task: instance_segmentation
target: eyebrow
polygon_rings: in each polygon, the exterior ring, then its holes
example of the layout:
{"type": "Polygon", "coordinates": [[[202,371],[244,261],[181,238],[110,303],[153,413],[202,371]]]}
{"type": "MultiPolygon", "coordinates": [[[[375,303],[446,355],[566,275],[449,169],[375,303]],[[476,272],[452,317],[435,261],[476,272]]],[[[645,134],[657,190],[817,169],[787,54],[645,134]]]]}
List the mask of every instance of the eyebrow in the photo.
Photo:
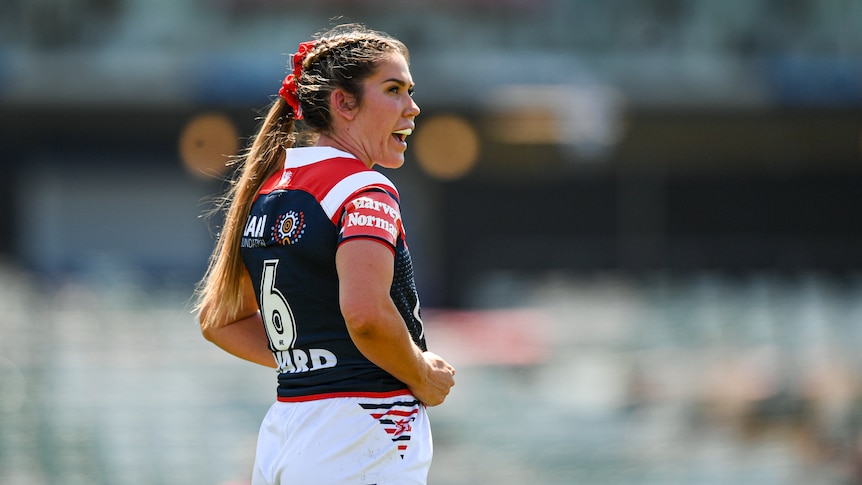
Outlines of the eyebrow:
{"type": "MultiPolygon", "coordinates": [[[[404,86],[408,86],[407,82],[401,79],[397,78],[390,78],[386,80],[381,83],[384,84],[389,82],[393,82],[403,87],[404,86]]],[[[415,86],[415,84],[410,84],[411,87],[415,86]]]]}

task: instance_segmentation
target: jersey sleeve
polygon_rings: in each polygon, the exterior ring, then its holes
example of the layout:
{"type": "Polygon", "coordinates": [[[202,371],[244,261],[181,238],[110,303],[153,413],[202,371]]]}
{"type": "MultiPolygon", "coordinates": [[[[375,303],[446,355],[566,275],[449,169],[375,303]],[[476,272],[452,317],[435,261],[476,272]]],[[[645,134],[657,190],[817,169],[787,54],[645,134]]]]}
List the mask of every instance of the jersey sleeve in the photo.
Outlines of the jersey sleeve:
{"type": "Polygon", "coordinates": [[[373,239],[385,244],[394,252],[400,235],[403,231],[400,211],[397,201],[390,195],[383,191],[366,191],[349,198],[344,205],[344,211],[340,223],[338,244],[354,238],[373,239]]]}

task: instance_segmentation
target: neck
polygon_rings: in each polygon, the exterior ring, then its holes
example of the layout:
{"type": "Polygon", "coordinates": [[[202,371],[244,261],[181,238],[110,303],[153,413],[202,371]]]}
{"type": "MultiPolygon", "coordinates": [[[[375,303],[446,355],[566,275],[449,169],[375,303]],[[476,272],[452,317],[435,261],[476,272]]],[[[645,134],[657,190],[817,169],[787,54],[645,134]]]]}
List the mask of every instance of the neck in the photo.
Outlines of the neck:
{"type": "Polygon", "coordinates": [[[320,134],[316,143],[315,146],[322,146],[331,147],[352,154],[370,168],[374,165],[373,161],[369,157],[365,156],[359,145],[348,140],[336,136],[320,134]]]}

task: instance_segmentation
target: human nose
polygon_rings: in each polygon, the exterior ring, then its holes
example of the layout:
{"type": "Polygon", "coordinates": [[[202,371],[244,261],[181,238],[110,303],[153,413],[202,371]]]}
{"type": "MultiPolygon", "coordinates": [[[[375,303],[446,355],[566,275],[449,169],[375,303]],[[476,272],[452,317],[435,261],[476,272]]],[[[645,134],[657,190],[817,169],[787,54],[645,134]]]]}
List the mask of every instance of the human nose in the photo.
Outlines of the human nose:
{"type": "Polygon", "coordinates": [[[412,97],[409,98],[409,104],[405,114],[410,117],[415,117],[419,115],[421,111],[418,105],[412,97]]]}

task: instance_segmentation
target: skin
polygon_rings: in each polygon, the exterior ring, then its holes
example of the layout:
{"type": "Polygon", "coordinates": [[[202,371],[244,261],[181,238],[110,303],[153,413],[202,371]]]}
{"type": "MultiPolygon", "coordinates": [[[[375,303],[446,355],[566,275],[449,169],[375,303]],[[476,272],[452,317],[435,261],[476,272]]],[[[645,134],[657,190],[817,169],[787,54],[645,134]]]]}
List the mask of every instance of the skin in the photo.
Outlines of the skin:
{"type": "MultiPolygon", "coordinates": [[[[232,355],[265,366],[275,368],[277,365],[269,348],[269,344],[251,280],[246,271],[241,284],[242,293],[241,307],[237,315],[220,322],[215,322],[202,328],[203,336],[208,340],[232,355]]],[[[200,310],[199,319],[207,322],[210,318],[208,306],[200,310]]]]}
{"type": "MultiPolygon", "coordinates": [[[[339,301],[349,334],[357,347],[369,360],[406,384],[415,397],[428,406],[434,406],[443,402],[454,384],[454,368],[433,352],[423,352],[413,341],[389,294],[393,278],[394,256],[389,248],[375,241],[356,239],[341,244],[336,254],[336,263],[339,279],[339,301]]],[[[347,92],[337,89],[331,93],[330,100],[333,116],[332,129],[319,137],[317,145],[334,147],[352,154],[371,167],[376,164],[388,168],[402,167],[407,146],[403,136],[392,136],[395,131],[414,127],[414,119],[421,112],[412,98],[413,81],[406,61],[401,54],[393,54],[380,64],[376,72],[363,83],[363,96],[361,104],[347,92]]],[[[247,274],[243,281],[243,305],[236,318],[208,328],[204,334],[206,338],[233,355],[266,366],[275,367],[250,279],[247,274]]],[[[205,307],[201,313],[201,320],[206,319],[205,307]]]]}
{"type": "Polygon", "coordinates": [[[378,70],[363,83],[363,98],[361,106],[353,96],[338,88],[330,94],[331,111],[333,116],[332,127],[329,133],[320,135],[316,145],[334,147],[352,154],[371,167],[376,164],[386,168],[394,169],[403,166],[407,144],[393,136],[393,132],[406,128],[414,129],[414,119],[420,112],[418,105],[413,101],[412,94],[414,84],[406,61],[402,55],[394,53],[379,65],[378,70]]]}

